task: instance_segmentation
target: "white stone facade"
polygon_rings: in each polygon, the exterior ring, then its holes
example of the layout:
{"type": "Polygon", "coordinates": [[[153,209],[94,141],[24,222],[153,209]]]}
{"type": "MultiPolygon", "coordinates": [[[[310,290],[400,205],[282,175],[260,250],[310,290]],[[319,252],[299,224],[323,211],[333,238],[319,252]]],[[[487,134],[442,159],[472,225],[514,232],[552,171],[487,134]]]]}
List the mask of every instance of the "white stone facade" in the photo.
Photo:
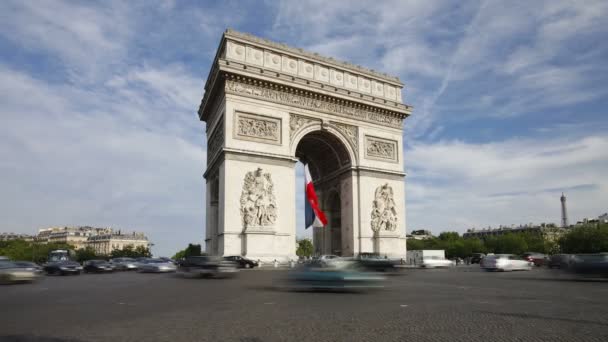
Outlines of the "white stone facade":
{"type": "Polygon", "coordinates": [[[240,255],[267,261],[295,258],[296,211],[294,186],[296,180],[295,163],[299,160],[309,163],[322,208],[328,214],[329,226],[314,232],[314,242],[317,253],[338,253],[349,257],[362,252],[374,252],[394,257],[405,257],[405,234],[406,228],[404,170],[402,155],[402,138],[403,120],[411,113],[411,107],[402,103],[401,92],[403,85],[398,79],[353,65],[340,62],[228,29],[223,37],[205,87],[205,94],[199,110],[200,120],[207,122],[207,169],[205,173],[207,183],[206,252],[218,255],[240,255]]]}

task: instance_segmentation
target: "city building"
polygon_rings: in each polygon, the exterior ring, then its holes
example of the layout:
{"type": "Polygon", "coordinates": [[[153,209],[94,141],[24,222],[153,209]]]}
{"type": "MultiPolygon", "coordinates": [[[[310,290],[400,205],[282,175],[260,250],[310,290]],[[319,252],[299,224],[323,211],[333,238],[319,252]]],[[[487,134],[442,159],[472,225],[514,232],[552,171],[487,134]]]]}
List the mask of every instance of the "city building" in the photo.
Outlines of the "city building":
{"type": "Polygon", "coordinates": [[[87,239],[86,246],[95,249],[96,254],[109,255],[114,250],[121,250],[128,246],[132,246],[134,248],[141,246],[147,248],[149,247],[149,241],[143,233],[138,233],[134,232],[130,234],[123,234],[120,232],[113,232],[92,236],[87,239]]]}
{"type": "Polygon", "coordinates": [[[112,233],[112,228],[99,228],[87,226],[70,227],[64,226],[66,227],[53,227],[41,229],[39,231],[35,238],[35,242],[46,243],[63,243],[71,245],[76,249],[80,249],[86,247],[88,238],[94,236],[101,234],[112,233]]]}
{"type": "Polygon", "coordinates": [[[422,240],[429,239],[434,237],[430,231],[428,230],[412,230],[410,234],[406,235],[406,239],[422,240]]]}
{"type": "Polygon", "coordinates": [[[546,239],[550,241],[555,241],[567,231],[567,228],[558,227],[554,224],[551,223],[547,224],[543,223],[538,225],[529,224],[517,226],[512,225],[511,227],[501,226],[498,228],[493,228],[489,227],[485,229],[477,229],[473,228],[469,229],[463,234],[463,238],[478,238],[483,239],[490,236],[498,236],[511,233],[522,233],[541,234],[546,239]]]}
{"type": "Polygon", "coordinates": [[[28,234],[14,233],[10,232],[12,233],[0,233],[0,241],[24,240],[27,241],[33,241],[34,237],[33,236],[28,234]]]}

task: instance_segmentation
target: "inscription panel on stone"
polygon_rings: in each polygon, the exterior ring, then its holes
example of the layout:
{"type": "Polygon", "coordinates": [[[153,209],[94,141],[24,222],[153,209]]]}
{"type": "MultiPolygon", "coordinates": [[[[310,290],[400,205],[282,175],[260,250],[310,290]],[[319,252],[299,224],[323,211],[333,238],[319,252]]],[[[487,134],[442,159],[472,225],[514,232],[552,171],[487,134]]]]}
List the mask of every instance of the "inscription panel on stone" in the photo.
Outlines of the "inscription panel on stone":
{"type": "Polygon", "coordinates": [[[365,135],[365,159],[373,159],[392,162],[398,162],[398,141],[371,136],[365,135]]]}
{"type": "Polygon", "coordinates": [[[277,118],[249,113],[240,112],[236,112],[234,130],[234,138],[243,140],[247,140],[272,144],[281,144],[281,119],[277,118]]]}

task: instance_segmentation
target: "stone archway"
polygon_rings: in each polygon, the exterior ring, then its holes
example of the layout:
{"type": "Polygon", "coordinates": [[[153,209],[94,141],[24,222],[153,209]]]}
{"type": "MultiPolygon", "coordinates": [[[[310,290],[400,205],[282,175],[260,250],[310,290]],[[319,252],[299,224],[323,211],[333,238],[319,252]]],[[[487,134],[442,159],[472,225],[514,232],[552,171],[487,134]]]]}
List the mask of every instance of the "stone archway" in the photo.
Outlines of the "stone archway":
{"type": "Polygon", "coordinates": [[[403,121],[412,110],[401,101],[402,84],[397,78],[228,29],[224,34],[205,86],[205,94],[199,109],[199,118],[206,123],[207,146],[206,195],[206,252],[217,255],[244,255],[252,258],[271,261],[295,257],[296,207],[294,201],[295,165],[298,160],[308,161],[321,200],[333,219],[330,224],[341,228],[323,230],[329,242],[323,253],[338,251],[343,255],[356,255],[363,252],[374,252],[394,256],[405,256],[405,194],[402,146],[403,121]]]}
{"type": "MultiPolygon", "coordinates": [[[[313,235],[313,243],[316,255],[329,254],[352,256],[352,248],[354,236],[352,232],[352,224],[348,224],[354,210],[352,198],[342,201],[340,191],[342,183],[352,183],[352,169],[354,164],[346,145],[340,140],[340,136],[325,130],[316,130],[307,133],[298,141],[295,156],[302,162],[309,165],[310,172],[315,184],[315,188],[322,208],[328,219],[328,225],[323,228],[314,228],[313,235]]],[[[345,192],[344,196],[349,196],[345,192]]]]}

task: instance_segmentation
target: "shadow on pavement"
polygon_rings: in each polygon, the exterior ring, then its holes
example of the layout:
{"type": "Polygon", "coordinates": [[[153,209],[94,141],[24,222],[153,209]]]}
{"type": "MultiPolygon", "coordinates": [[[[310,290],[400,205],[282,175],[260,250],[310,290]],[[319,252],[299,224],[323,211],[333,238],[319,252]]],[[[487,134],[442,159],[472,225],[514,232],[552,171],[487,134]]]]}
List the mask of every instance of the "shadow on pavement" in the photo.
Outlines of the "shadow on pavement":
{"type": "Polygon", "coordinates": [[[0,341],[5,342],[85,342],[82,340],[69,338],[47,337],[43,336],[25,335],[0,335],[0,341]]]}
{"type": "Polygon", "coordinates": [[[566,322],[580,324],[591,324],[604,326],[608,326],[608,323],[581,319],[554,317],[539,315],[524,313],[507,313],[503,312],[481,311],[477,311],[477,312],[486,314],[491,315],[507,317],[521,318],[526,319],[534,319],[549,320],[566,322]]]}

